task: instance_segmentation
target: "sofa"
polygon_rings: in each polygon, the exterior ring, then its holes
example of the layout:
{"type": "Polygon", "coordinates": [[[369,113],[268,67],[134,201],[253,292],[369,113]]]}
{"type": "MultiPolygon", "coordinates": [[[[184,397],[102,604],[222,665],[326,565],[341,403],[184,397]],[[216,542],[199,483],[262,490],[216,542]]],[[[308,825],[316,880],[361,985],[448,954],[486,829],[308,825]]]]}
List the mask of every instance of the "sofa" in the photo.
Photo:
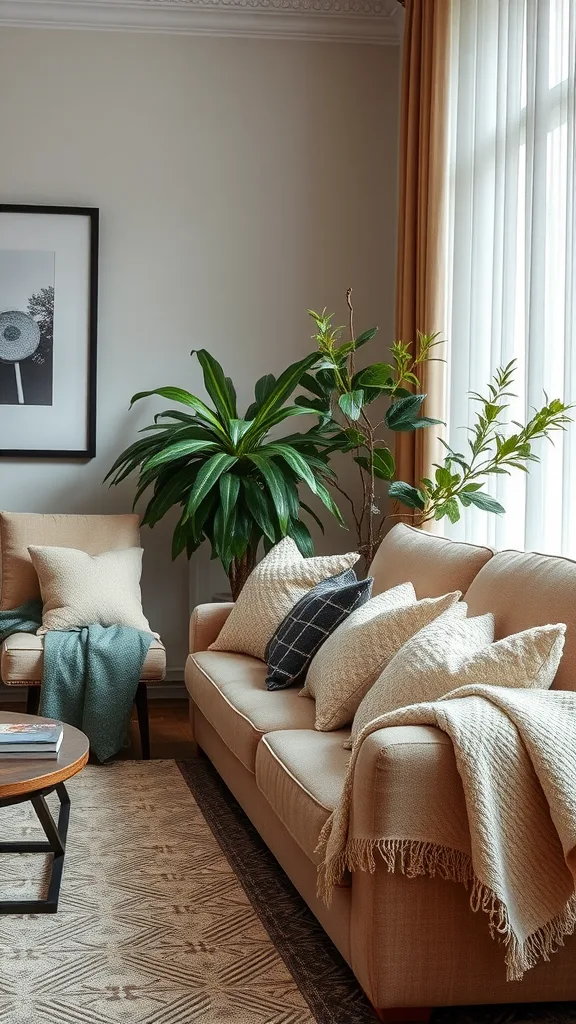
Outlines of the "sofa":
{"type": "MultiPolygon", "coordinates": [[[[330,909],[316,895],[317,856],[315,850],[320,830],[339,799],[349,754],[342,745],[350,729],[327,733],[314,731],[314,701],[299,698],[297,689],[265,691],[266,665],[252,657],[209,650],[233,605],[205,603],[192,614],[186,677],[194,736],[353,971],[381,1020],[423,1020],[433,1006],[576,1000],[576,937],[570,937],[549,962],[540,962],[518,982],[506,982],[503,949],[490,937],[486,915],[472,912],[464,886],[447,880],[390,873],[381,860],[373,873],[355,872],[336,889],[330,909]]],[[[376,594],[410,580],[419,599],[461,590],[472,614],[494,613],[497,639],[532,626],[561,621],[567,624],[565,649],[553,687],[576,689],[576,563],[567,559],[532,553],[493,550],[443,539],[399,523],[385,538],[370,569],[376,594]]],[[[365,815],[383,820],[382,834],[405,836],[418,837],[422,809],[433,804],[451,830],[454,848],[470,853],[470,842],[462,788],[450,739],[435,727],[400,727],[379,730],[364,741],[355,772],[352,815],[356,822],[365,815]]]]}

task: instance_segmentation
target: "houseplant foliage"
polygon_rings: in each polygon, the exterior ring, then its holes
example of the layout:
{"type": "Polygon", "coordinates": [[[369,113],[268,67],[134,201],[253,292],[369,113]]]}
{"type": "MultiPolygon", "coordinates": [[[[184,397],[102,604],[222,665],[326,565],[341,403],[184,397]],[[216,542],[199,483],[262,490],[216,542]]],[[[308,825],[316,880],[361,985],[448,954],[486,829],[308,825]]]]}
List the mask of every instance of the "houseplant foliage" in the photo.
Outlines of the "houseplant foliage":
{"type": "Polygon", "coordinates": [[[277,379],[268,373],[255,383],[255,399],[242,419],[238,417],[235,388],[217,361],[203,348],[195,353],[203,372],[205,386],[213,408],[180,387],[162,387],[134,395],[130,405],[153,394],[181,404],[182,409],[170,409],[155,416],[153,424],[143,429],[144,437],[131,445],[120,455],[105,478],[117,485],[135,471],[139,475],[134,505],[146,491],[151,492],[142,521],[152,527],[174,506],[180,510],[172,541],[173,559],[185,550],[189,558],[206,538],[211,544],[213,556],[220,558],[229,578],[234,600],[254,566],[260,541],[266,549],[287,535],[293,538],[304,555],[314,554],[311,536],[301,517],[302,510],[323,526],[312,509],[302,500],[299,484],[309,489],[344,526],[342,516],[326,485],[336,477],[328,466],[325,438],[316,431],[270,440],[270,430],[293,416],[316,412],[304,403],[285,405],[304,377],[320,359],[316,352],[288,367],[277,379]]]}
{"type": "Polygon", "coordinates": [[[395,478],[395,460],[384,434],[427,429],[441,422],[421,414],[426,395],[421,391],[420,371],[426,361],[437,358],[439,335],[418,333],[414,348],[399,340],[392,345],[389,362],[377,362],[356,370],[355,354],[376,336],[377,327],[356,336],[350,289],[347,293],[349,339],[342,342],[343,327],[333,328],[333,314],[309,312],[316,326],[315,337],[321,359],[301,379],[309,394],[296,398],[296,403],[314,407],[319,418],[319,430],[327,438],[327,454],[337,450],[351,453],[360,473],[360,497],[356,499],[341,488],[336,479],[330,482],[348,501],[356,529],[359,548],[369,565],[392,518],[381,511],[386,492],[405,508],[398,518],[410,517],[415,525],[448,517],[453,524],[459,520],[462,508],[473,506],[497,514],[505,513],[502,505],[482,489],[495,474],[508,474],[515,468],[524,471],[539,458],[533,448],[534,442],[564,428],[571,420],[568,406],[558,399],[549,400],[524,424],[513,421],[514,432],[505,421],[515,370],[514,361],[496,371],[485,395],[473,394],[469,397],[479,406],[463,453],[455,450],[442,440],[447,453],[442,464],[434,465],[434,479],[423,478],[417,487],[395,478]]]}

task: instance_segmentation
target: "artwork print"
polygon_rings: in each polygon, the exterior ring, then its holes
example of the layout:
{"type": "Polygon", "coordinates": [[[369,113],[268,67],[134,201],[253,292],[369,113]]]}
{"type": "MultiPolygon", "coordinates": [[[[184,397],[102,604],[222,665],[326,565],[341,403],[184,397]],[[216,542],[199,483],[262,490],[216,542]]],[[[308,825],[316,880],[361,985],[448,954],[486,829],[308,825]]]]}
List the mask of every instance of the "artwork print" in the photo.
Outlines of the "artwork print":
{"type": "Polygon", "coordinates": [[[53,342],[55,267],[55,255],[54,251],[0,249],[0,405],[52,406],[53,402],[53,342]]]}

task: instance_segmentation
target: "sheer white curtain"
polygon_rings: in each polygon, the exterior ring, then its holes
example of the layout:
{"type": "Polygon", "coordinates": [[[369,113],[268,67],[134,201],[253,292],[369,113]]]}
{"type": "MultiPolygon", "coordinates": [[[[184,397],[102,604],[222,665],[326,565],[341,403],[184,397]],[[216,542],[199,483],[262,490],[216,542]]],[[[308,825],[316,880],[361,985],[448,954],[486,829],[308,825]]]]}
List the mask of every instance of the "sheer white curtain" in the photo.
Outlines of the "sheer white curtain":
{"type": "MultiPolygon", "coordinates": [[[[576,0],[451,0],[450,115],[448,167],[448,265],[446,333],[449,339],[448,423],[451,444],[461,451],[466,439],[464,428],[471,420],[473,410],[467,392],[484,390],[496,366],[517,359],[516,398],[510,411],[510,419],[522,419],[547,396],[576,402],[576,160],[575,137],[576,0]]],[[[471,507],[458,525],[446,527],[449,536],[500,547],[518,547],[576,556],[576,429],[538,446],[543,462],[526,474],[494,477],[488,489],[506,507],[506,516],[496,518],[471,507]]]]}

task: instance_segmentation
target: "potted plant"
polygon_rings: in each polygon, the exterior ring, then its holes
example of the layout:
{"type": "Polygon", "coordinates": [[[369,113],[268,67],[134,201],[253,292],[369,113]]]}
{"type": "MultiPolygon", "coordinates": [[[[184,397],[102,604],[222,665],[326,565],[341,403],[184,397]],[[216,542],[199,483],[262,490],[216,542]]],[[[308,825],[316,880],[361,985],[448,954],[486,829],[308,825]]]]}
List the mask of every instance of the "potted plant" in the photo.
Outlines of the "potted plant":
{"type": "Polygon", "coordinates": [[[202,369],[206,389],[214,407],[179,387],[162,387],[134,395],[130,405],[153,394],[181,404],[182,409],[170,409],[154,416],[154,423],[143,429],[144,437],[128,447],[115,462],[106,478],[115,486],[131,474],[138,471],[138,482],[134,504],[151,489],[142,522],[152,527],[175,505],[180,511],[172,542],[173,559],[185,550],[189,558],[205,539],[211,543],[213,557],[219,557],[229,577],[232,595],[236,599],[255,563],[261,540],[266,550],[285,536],[292,537],[304,555],[314,554],[310,532],[301,518],[302,510],[322,525],[315,512],[301,498],[299,487],[304,484],[344,526],[342,516],[326,485],[336,479],[328,464],[329,455],[324,434],[315,430],[271,439],[270,430],[291,417],[316,412],[304,403],[285,405],[298,386],[321,357],[316,352],[288,367],[277,379],[269,373],[256,381],[255,398],[242,419],[238,417],[236,395],[232,380],[226,376],[220,364],[204,348],[195,353],[202,369]]]}
{"type": "Polygon", "coordinates": [[[515,371],[514,361],[496,371],[484,395],[473,393],[471,398],[479,407],[463,453],[455,450],[440,438],[447,452],[443,462],[434,466],[434,478],[422,478],[417,486],[394,479],[396,470],[393,454],[383,435],[385,429],[393,432],[412,431],[433,426],[441,422],[421,414],[426,395],[421,392],[420,368],[427,360],[435,359],[440,341],[437,334],[418,334],[414,352],[406,342],[393,343],[389,362],[376,362],[357,370],[354,362],[357,351],[376,336],[377,327],[355,336],[351,289],[347,293],[349,339],[342,342],[343,328],[332,327],[333,314],[309,312],[316,326],[316,339],[321,359],[301,379],[309,394],[295,399],[305,407],[313,405],[319,418],[319,429],[328,440],[324,453],[349,452],[357,465],[360,478],[359,497],[345,491],[333,477],[330,484],[346,498],[356,529],[359,548],[369,566],[388,527],[391,516],[381,510],[387,494],[405,508],[398,517],[411,517],[415,525],[448,517],[453,524],[460,518],[460,509],[472,506],[498,514],[506,512],[502,505],[482,489],[493,474],[508,474],[515,468],[524,471],[538,459],[533,443],[567,427],[571,407],[558,399],[549,400],[524,424],[514,422],[512,432],[505,419],[515,371]],[[388,401],[384,412],[380,399],[388,401]]]}

